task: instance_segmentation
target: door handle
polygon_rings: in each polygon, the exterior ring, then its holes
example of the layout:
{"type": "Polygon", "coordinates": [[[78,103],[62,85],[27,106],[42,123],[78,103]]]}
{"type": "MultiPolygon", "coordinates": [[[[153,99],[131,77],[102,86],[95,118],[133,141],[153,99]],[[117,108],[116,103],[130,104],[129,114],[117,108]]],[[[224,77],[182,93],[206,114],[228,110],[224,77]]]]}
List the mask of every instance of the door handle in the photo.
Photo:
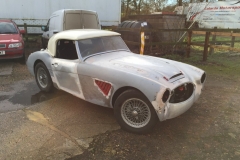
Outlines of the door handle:
{"type": "Polygon", "coordinates": [[[58,63],[53,63],[51,64],[55,67],[58,67],[58,63]]]}

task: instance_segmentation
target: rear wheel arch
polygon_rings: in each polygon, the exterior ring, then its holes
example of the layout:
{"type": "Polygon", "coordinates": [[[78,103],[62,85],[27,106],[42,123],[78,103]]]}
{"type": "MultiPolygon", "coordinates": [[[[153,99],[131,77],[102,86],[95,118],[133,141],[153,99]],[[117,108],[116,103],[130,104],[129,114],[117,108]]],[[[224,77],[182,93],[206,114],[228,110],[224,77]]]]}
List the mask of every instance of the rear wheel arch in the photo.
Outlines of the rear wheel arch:
{"type": "Polygon", "coordinates": [[[35,72],[35,68],[38,63],[42,63],[46,66],[43,61],[38,59],[38,60],[35,61],[34,64],[33,68],[35,72]]]}

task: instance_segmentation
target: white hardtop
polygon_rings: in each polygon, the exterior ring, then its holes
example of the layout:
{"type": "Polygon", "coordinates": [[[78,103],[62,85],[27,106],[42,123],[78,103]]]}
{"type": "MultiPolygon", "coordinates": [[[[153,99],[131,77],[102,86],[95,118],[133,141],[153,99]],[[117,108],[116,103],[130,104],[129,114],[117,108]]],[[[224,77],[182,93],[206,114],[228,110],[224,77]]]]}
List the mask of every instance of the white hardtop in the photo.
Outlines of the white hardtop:
{"type": "Polygon", "coordinates": [[[91,29],[76,29],[72,30],[68,30],[60,32],[51,37],[48,43],[48,47],[49,53],[51,56],[55,56],[56,54],[56,45],[58,41],[59,40],[63,39],[72,40],[79,40],[93,38],[99,37],[112,36],[119,36],[120,34],[115,32],[103,30],[91,29]]]}

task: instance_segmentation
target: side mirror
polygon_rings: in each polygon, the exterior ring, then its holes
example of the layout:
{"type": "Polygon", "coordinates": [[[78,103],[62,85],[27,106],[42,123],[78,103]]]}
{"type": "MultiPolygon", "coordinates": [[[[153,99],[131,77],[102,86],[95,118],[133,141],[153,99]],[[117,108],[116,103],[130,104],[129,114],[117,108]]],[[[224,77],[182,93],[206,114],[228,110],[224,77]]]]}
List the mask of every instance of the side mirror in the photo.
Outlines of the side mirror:
{"type": "Polygon", "coordinates": [[[47,27],[45,26],[41,26],[41,30],[43,31],[46,31],[47,29],[47,27]]]}
{"type": "Polygon", "coordinates": [[[25,34],[27,32],[24,30],[20,30],[21,35],[22,34],[25,34]]]}

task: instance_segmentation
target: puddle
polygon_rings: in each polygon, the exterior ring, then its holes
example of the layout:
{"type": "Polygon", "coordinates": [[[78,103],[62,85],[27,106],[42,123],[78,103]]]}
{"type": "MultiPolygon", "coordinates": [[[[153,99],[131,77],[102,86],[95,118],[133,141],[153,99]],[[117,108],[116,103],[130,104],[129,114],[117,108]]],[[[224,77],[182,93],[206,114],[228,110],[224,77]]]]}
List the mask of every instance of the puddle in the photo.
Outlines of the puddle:
{"type": "Polygon", "coordinates": [[[9,98],[9,96],[3,95],[4,96],[0,96],[0,101],[2,101],[9,98]]]}
{"type": "MultiPolygon", "coordinates": [[[[46,101],[59,96],[65,93],[56,89],[51,93],[47,93],[40,91],[40,90],[35,82],[31,82],[25,85],[25,87],[26,89],[22,91],[18,92],[12,96],[9,100],[12,104],[20,104],[26,106],[41,102],[46,101]]],[[[1,100],[1,96],[0,98],[1,100]]]]}

